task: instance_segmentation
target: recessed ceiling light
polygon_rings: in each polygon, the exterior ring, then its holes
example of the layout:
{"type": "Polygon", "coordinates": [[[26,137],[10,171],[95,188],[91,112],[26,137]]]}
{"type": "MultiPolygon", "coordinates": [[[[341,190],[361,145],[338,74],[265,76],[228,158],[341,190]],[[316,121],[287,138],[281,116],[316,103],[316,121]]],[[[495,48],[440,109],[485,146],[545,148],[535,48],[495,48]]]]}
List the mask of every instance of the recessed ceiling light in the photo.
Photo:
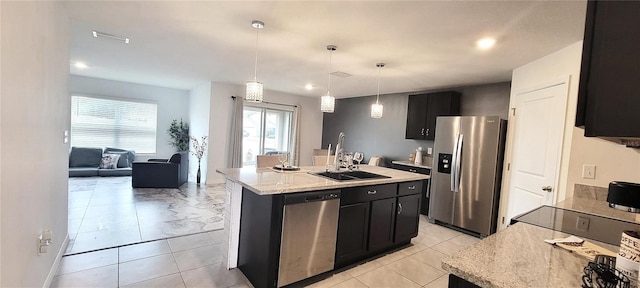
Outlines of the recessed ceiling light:
{"type": "Polygon", "coordinates": [[[490,38],[486,37],[488,38],[483,38],[477,41],[476,44],[479,49],[488,49],[494,46],[496,42],[496,41],[494,38],[490,38]]]}
{"type": "Polygon", "coordinates": [[[84,69],[88,68],[87,64],[86,64],[82,62],[76,62],[74,65],[75,67],[80,69],[84,69]]]}
{"type": "Polygon", "coordinates": [[[306,90],[311,90],[315,87],[311,84],[306,84],[305,87],[306,90]]]}
{"type": "Polygon", "coordinates": [[[111,39],[123,41],[125,44],[129,44],[130,40],[128,37],[124,37],[111,34],[107,33],[105,33],[93,30],[92,33],[93,37],[97,38],[100,37],[110,38],[111,39]]]}

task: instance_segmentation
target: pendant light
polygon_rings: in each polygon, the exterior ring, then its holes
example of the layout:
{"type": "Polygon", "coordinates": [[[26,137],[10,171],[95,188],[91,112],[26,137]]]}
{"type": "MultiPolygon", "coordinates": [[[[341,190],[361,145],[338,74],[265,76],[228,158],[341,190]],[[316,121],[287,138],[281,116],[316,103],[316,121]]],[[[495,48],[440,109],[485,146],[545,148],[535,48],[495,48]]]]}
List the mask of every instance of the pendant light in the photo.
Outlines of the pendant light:
{"type": "Polygon", "coordinates": [[[256,43],[255,62],[254,79],[246,82],[246,100],[252,102],[262,102],[263,98],[263,84],[257,81],[257,74],[258,52],[258,34],[260,29],[264,28],[264,23],[257,20],[252,20],[252,27],[256,29],[256,43]]]}
{"type": "Polygon", "coordinates": [[[321,111],[324,112],[328,113],[332,113],[334,112],[335,104],[335,97],[331,96],[330,94],[331,72],[330,74],[331,66],[331,62],[332,52],[336,50],[337,50],[337,46],[333,45],[329,45],[328,44],[327,49],[328,50],[330,55],[329,60],[329,73],[328,87],[327,94],[321,97],[321,111]]]}
{"type": "Polygon", "coordinates": [[[385,63],[378,63],[377,62],[376,67],[378,67],[378,79],[377,90],[376,103],[371,105],[371,118],[382,118],[383,112],[383,105],[379,104],[380,86],[380,76],[381,68],[385,66],[385,63]]]}

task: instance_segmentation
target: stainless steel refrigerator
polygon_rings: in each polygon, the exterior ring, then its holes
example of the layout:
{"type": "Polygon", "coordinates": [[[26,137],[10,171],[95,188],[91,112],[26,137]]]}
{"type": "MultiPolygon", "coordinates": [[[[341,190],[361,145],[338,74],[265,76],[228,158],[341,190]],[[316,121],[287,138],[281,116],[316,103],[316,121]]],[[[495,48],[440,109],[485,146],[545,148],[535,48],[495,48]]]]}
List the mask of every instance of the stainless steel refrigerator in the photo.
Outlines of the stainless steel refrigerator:
{"type": "Polygon", "coordinates": [[[462,116],[458,117],[438,117],[436,123],[432,173],[431,171],[429,218],[440,222],[458,227],[482,236],[490,235],[495,232],[496,228],[506,129],[506,120],[502,120],[497,116],[462,116]]]}

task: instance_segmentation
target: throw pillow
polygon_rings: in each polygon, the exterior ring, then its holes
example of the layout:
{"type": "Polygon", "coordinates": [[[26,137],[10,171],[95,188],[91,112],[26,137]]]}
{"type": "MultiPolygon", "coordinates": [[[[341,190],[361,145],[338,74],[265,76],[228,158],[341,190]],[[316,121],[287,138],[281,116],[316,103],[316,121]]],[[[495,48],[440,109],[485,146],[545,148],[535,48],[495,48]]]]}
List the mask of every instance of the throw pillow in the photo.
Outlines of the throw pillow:
{"type": "Polygon", "coordinates": [[[104,151],[104,153],[122,152],[126,152],[128,155],[128,167],[132,167],[132,164],[135,159],[135,151],[131,150],[127,150],[123,149],[106,147],[104,151]]]}
{"type": "Polygon", "coordinates": [[[103,154],[101,162],[99,167],[103,169],[116,169],[117,167],[118,160],[121,156],[117,154],[103,154]]]}
{"type": "Polygon", "coordinates": [[[132,166],[129,163],[129,153],[127,152],[123,152],[109,151],[105,150],[104,154],[111,154],[118,155],[120,156],[117,164],[117,168],[128,168],[132,166]]]}

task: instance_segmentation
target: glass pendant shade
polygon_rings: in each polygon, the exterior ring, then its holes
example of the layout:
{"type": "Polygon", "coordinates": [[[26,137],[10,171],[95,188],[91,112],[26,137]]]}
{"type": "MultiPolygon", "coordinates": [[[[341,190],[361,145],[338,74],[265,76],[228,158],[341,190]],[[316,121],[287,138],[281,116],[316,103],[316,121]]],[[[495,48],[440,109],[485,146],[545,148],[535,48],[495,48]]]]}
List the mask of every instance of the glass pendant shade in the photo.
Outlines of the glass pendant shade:
{"type": "Polygon", "coordinates": [[[264,24],[262,21],[254,20],[252,22],[252,27],[256,29],[256,45],[254,75],[254,79],[246,82],[246,93],[245,97],[246,101],[253,102],[263,102],[263,84],[257,81],[257,76],[258,54],[258,34],[260,29],[264,28],[264,24]]]}
{"type": "Polygon", "coordinates": [[[383,114],[383,105],[379,104],[380,88],[380,74],[381,68],[385,66],[385,64],[383,63],[377,63],[376,66],[378,69],[378,79],[377,88],[376,103],[375,103],[371,105],[371,115],[370,113],[371,118],[375,118],[377,119],[382,118],[383,114]]]}
{"type": "Polygon", "coordinates": [[[374,103],[371,107],[371,118],[382,118],[383,112],[383,105],[378,103],[374,103]]]}
{"type": "Polygon", "coordinates": [[[335,104],[335,97],[332,96],[328,94],[321,97],[321,112],[332,113],[334,112],[335,104]]]}
{"type": "MultiPolygon", "coordinates": [[[[328,74],[328,79],[327,94],[323,96],[321,96],[321,112],[329,113],[333,113],[334,112],[335,104],[335,97],[334,97],[330,95],[331,79],[331,73],[328,74]]],[[[329,52],[329,71],[331,67],[331,64],[332,52],[336,50],[338,48],[334,45],[329,45],[326,47],[329,52]]]]}
{"type": "Polygon", "coordinates": [[[246,101],[257,102],[262,102],[263,100],[263,85],[262,83],[255,80],[251,80],[246,82],[246,101]]]}

